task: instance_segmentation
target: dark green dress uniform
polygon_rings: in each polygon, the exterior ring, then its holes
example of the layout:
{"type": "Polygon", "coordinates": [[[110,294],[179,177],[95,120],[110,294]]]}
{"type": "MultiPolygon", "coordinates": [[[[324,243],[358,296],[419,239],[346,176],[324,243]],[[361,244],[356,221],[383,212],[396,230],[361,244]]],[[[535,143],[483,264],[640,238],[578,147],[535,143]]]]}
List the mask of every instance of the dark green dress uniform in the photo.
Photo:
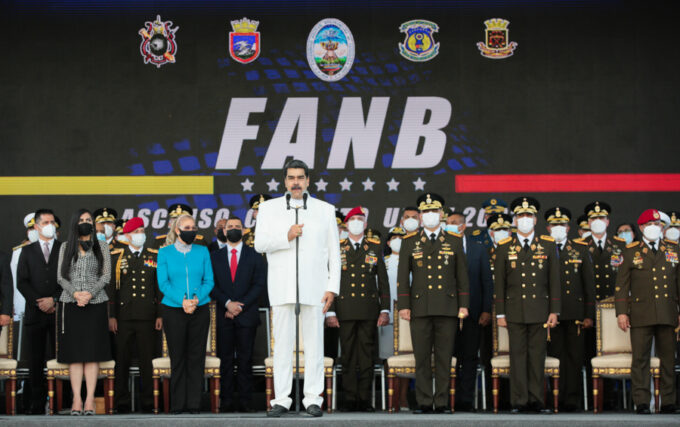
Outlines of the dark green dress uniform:
{"type": "Polygon", "coordinates": [[[432,242],[429,230],[422,229],[406,235],[403,239],[400,252],[397,278],[398,298],[397,305],[399,310],[411,309],[410,329],[416,364],[416,399],[419,406],[442,408],[448,406],[448,394],[451,360],[453,353],[459,308],[469,308],[469,280],[461,235],[439,229],[437,238],[432,242]],[[432,384],[432,355],[434,351],[435,392],[433,397],[432,384]]]}
{"type": "Polygon", "coordinates": [[[652,339],[655,339],[656,353],[661,363],[660,393],[662,406],[676,404],[676,395],[674,365],[674,356],[676,336],[674,328],[678,326],[678,297],[680,293],[680,273],[678,265],[678,245],[660,240],[654,248],[658,247],[655,253],[647,243],[638,241],[630,243],[625,250],[623,263],[619,269],[616,281],[615,307],[617,316],[623,314],[629,315],[631,328],[630,333],[633,357],[631,372],[632,395],[635,405],[648,404],[650,400],[650,355],[652,339]]]}
{"type": "Polygon", "coordinates": [[[252,248],[254,247],[255,233],[255,227],[251,228],[246,228],[243,232],[243,243],[252,248]]]}
{"type": "MultiPolygon", "coordinates": [[[[561,295],[561,310],[559,318],[559,323],[551,332],[551,341],[549,345],[549,355],[560,359],[560,381],[559,388],[560,408],[567,411],[579,408],[582,402],[581,389],[581,374],[584,363],[584,335],[581,330],[582,321],[587,318],[593,320],[595,313],[594,277],[592,263],[587,248],[587,244],[581,240],[574,241],[568,239],[563,242],[556,243],[560,273],[561,295]]],[[[571,213],[565,207],[556,207],[547,211],[545,216],[549,225],[556,226],[566,226],[571,219],[571,213]]]]}
{"type": "Polygon", "coordinates": [[[500,242],[497,250],[494,270],[496,315],[505,315],[509,337],[510,355],[510,373],[511,405],[515,408],[523,408],[531,404],[542,408],[543,396],[544,370],[547,344],[547,331],[543,326],[551,313],[560,313],[560,273],[555,244],[552,237],[535,235],[529,243],[529,250],[525,249],[521,236],[510,237],[500,242]]]}
{"type": "Polygon", "coordinates": [[[382,310],[389,312],[390,297],[389,284],[380,240],[374,237],[370,238],[364,237],[357,248],[349,238],[340,241],[342,270],[339,296],[335,298],[329,311],[335,312],[340,325],[339,332],[342,358],[343,378],[343,388],[346,406],[359,405],[365,407],[370,406],[372,378],[375,356],[377,350],[376,323],[382,310]]]}
{"type": "Polygon", "coordinates": [[[117,249],[112,252],[113,271],[111,275],[110,292],[112,296],[110,303],[110,317],[117,318],[118,328],[116,340],[115,395],[118,407],[130,407],[130,393],[128,389],[128,379],[133,351],[136,345],[142,384],[142,408],[151,409],[153,402],[152,367],[151,361],[154,357],[156,341],[155,321],[160,315],[158,311],[161,297],[156,278],[157,250],[149,248],[143,249],[139,255],[134,254],[131,247],[127,246],[125,248],[117,249]]]}

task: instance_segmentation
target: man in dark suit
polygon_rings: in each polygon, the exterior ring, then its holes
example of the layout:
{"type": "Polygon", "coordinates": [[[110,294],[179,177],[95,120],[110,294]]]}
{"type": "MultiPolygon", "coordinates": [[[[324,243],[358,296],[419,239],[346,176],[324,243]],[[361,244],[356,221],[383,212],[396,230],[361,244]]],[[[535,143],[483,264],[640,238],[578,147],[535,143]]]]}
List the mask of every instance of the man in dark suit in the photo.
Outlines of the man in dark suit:
{"type": "Polygon", "coordinates": [[[474,395],[477,366],[479,362],[478,354],[480,345],[481,327],[489,325],[491,319],[493,286],[492,277],[487,249],[483,244],[464,234],[466,227],[466,218],[461,212],[454,212],[446,218],[446,231],[464,235],[463,244],[468,270],[470,295],[469,308],[469,317],[462,322],[462,328],[458,328],[454,355],[456,354],[458,366],[457,372],[456,411],[474,411],[474,395]]]}
{"type": "Polygon", "coordinates": [[[39,233],[39,240],[23,248],[17,267],[17,288],[26,300],[26,307],[24,319],[25,335],[28,341],[28,358],[30,373],[30,392],[25,393],[25,405],[30,405],[30,413],[45,415],[46,390],[43,369],[47,359],[55,354],[55,314],[56,303],[61,292],[61,288],[57,283],[57,269],[59,249],[62,243],[55,239],[57,226],[54,214],[50,209],[39,209],[35,215],[35,226],[39,233]]]}
{"type": "Polygon", "coordinates": [[[221,380],[222,412],[230,412],[236,410],[240,412],[251,412],[250,405],[252,389],[252,356],[256,330],[260,322],[258,307],[258,299],[266,287],[265,265],[262,256],[243,242],[243,224],[240,218],[230,215],[225,228],[228,244],[227,246],[211,254],[212,264],[215,280],[212,296],[217,302],[218,354],[221,360],[221,380]],[[239,404],[235,406],[232,402],[234,388],[233,383],[234,357],[236,352],[237,378],[239,393],[239,404]]]}

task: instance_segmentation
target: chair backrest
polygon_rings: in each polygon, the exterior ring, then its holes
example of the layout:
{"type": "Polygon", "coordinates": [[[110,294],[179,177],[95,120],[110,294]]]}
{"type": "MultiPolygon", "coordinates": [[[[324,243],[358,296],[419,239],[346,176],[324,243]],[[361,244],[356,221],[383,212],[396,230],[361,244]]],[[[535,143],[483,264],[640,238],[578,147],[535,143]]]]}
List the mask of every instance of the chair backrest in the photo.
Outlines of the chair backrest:
{"type": "Polygon", "coordinates": [[[491,320],[492,328],[493,354],[495,356],[504,355],[509,354],[509,337],[508,332],[506,327],[499,327],[497,324],[496,314],[494,307],[492,314],[492,322],[491,320]]]}
{"type": "MultiPolygon", "coordinates": [[[[217,335],[216,312],[216,304],[214,300],[209,303],[209,314],[210,322],[208,331],[208,335],[206,345],[206,356],[217,356],[217,335]]],[[[164,327],[162,337],[162,357],[169,357],[169,354],[166,336],[164,327]]]]}
{"type": "Polygon", "coordinates": [[[394,355],[413,353],[413,348],[410,330],[410,322],[401,318],[398,314],[397,301],[394,302],[393,318],[394,348],[394,355]]]}
{"type": "Polygon", "coordinates": [[[597,355],[600,356],[609,354],[632,353],[632,348],[630,338],[630,330],[623,332],[618,326],[617,318],[615,309],[614,298],[610,297],[601,301],[597,305],[596,319],[597,355]]]}
{"type": "MultiPolygon", "coordinates": [[[[269,352],[269,356],[273,358],[274,346],[273,321],[273,312],[276,308],[271,306],[271,311],[269,315],[269,335],[270,339],[269,352]]],[[[300,343],[300,353],[304,353],[304,344],[302,328],[302,322],[300,322],[298,326],[299,337],[300,343]]],[[[295,352],[295,343],[293,343],[293,352],[295,352]]]]}
{"type": "Polygon", "coordinates": [[[7,358],[9,359],[13,358],[13,322],[12,319],[8,325],[2,327],[0,334],[0,358],[7,358]]]}

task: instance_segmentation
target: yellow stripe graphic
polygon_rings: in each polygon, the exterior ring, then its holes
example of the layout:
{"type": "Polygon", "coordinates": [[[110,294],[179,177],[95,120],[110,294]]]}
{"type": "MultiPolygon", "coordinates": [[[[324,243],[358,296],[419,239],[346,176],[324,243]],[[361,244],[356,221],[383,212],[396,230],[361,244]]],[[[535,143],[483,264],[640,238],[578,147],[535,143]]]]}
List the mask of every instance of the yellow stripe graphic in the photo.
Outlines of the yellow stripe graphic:
{"type": "Polygon", "coordinates": [[[213,194],[214,188],[213,176],[75,176],[71,177],[63,176],[28,176],[26,177],[0,177],[0,195],[5,196],[52,195],[164,195],[187,194],[213,194]]]}

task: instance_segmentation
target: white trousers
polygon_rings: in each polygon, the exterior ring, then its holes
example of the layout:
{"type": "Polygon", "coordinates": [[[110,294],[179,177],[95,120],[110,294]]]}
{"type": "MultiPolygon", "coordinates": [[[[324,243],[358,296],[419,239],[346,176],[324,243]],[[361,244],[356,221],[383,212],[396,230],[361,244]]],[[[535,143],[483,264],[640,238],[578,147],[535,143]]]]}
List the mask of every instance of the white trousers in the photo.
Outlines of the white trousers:
{"type": "MultiPolygon", "coordinates": [[[[271,402],[272,406],[277,405],[290,409],[292,402],[290,397],[294,375],[293,368],[295,345],[295,303],[272,306],[273,320],[274,352],[273,356],[274,378],[274,398],[271,402]]],[[[324,385],[324,368],[323,364],[324,356],[323,323],[324,318],[321,306],[301,305],[300,320],[301,329],[300,344],[302,349],[304,343],[304,370],[304,397],[302,402],[305,407],[315,404],[321,407],[323,402],[321,395],[324,385]]]]}

